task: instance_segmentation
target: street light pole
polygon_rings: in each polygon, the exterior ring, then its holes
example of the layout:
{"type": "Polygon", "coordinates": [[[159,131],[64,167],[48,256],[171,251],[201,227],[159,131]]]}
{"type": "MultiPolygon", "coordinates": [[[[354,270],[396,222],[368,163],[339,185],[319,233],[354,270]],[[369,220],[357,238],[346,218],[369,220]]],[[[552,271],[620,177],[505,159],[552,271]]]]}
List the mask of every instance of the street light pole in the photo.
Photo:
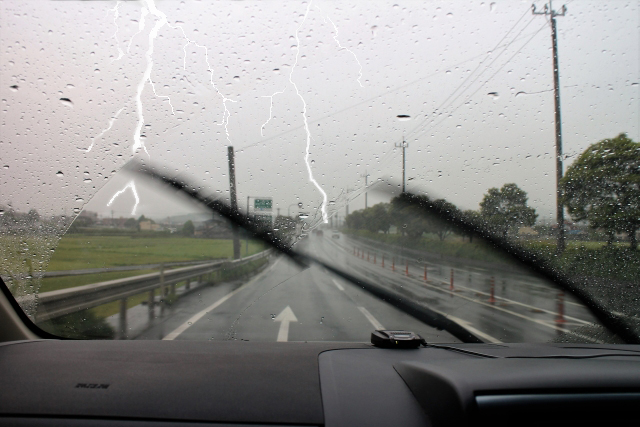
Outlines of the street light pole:
{"type": "MultiPolygon", "coordinates": [[[[248,249],[249,245],[248,238],[248,231],[247,233],[245,229],[246,240],[245,238],[245,256],[248,256],[248,249]]],[[[247,196],[247,207],[246,214],[248,218],[249,216],[249,207],[250,197],[252,196],[247,196]]]]}
{"type": "Polygon", "coordinates": [[[402,144],[395,144],[395,147],[400,148],[401,146],[402,150],[402,192],[405,193],[406,189],[406,149],[408,145],[405,140],[403,134],[403,139],[402,144]]]}
{"type": "Polygon", "coordinates": [[[360,175],[361,177],[365,178],[365,209],[367,209],[368,205],[368,189],[367,191],[368,183],[368,177],[371,175],[369,175],[366,170],[365,173],[360,175]]]}
{"type": "MultiPolygon", "coordinates": [[[[238,213],[237,201],[235,172],[234,151],[233,146],[228,146],[228,163],[229,169],[230,191],[230,202],[231,208],[234,214],[238,213]]],[[[233,252],[233,259],[240,259],[240,243],[238,233],[238,227],[235,223],[232,224],[233,252]]]]}

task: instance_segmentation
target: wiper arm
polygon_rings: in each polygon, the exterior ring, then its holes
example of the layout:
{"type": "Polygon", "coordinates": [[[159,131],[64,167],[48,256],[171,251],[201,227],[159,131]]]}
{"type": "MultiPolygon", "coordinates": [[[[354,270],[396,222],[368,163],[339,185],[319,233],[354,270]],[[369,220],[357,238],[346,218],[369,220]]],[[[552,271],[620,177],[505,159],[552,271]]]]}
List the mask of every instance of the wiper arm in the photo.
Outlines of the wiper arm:
{"type": "Polygon", "coordinates": [[[621,317],[616,315],[596,300],[587,292],[578,286],[569,278],[557,270],[548,262],[535,254],[500,237],[489,231],[480,224],[469,219],[459,210],[451,211],[439,204],[435,203],[425,196],[419,197],[409,193],[404,193],[399,196],[400,201],[407,206],[412,206],[432,215],[436,215],[439,219],[452,225],[467,235],[472,235],[480,237],[511,258],[528,267],[543,278],[553,283],[559,288],[572,294],[591,311],[601,324],[629,344],[640,344],[640,335],[634,331],[633,327],[621,317]]]}
{"type": "Polygon", "coordinates": [[[243,228],[291,259],[298,265],[307,269],[311,263],[317,264],[400,310],[422,322],[440,330],[444,330],[463,342],[468,343],[483,343],[483,341],[459,324],[439,313],[405,298],[400,297],[388,290],[363,280],[330,265],[315,257],[295,251],[290,247],[286,245],[273,234],[260,228],[246,215],[232,208],[222,201],[211,199],[201,194],[195,186],[190,185],[183,179],[170,178],[156,171],[153,167],[132,160],[124,167],[130,171],[139,173],[165,184],[195,200],[212,211],[227,219],[233,224],[243,228]]]}

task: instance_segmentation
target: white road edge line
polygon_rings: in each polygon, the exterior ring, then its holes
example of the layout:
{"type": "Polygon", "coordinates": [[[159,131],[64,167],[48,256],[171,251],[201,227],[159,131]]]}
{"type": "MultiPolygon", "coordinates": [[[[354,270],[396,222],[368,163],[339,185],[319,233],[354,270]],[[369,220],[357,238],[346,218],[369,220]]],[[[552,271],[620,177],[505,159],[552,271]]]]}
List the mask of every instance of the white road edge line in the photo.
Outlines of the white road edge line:
{"type": "MultiPolygon", "coordinates": [[[[550,310],[539,307],[534,306],[524,303],[519,302],[505,297],[495,296],[494,298],[508,302],[513,304],[522,306],[528,308],[541,311],[552,315],[556,315],[557,313],[550,310]]],[[[468,291],[477,293],[485,296],[489,296],[491,294],[476,289],[458,285],[457,287],[468,291]]],[[[594,322],[585,321],[585,320],[570,316],[565,314],[564,317],[584,325],[592,324],[594,322]]],[[[445,281],[440,280],[441,283],[447,285],[450,283],[445,281]]]]}
{"type": "Polygon", "coordinates": [[[449,315],[448,318],[459,324],[472,333],[483,339],[492,343],[501,343],[503,342],[494,337],[481,331],[476,328],[469,322],[454,316],[449,315]]]}
{"type": "Polygon", "coordinates": [[[341,291],[345,291],[344,287],[338,282],[334,279],[332,279],[333,282],[337,288],[341,291]]]}
{"type": "Polygon", "coordinates": [[[195,314],[185,322],[164,337],[163,340],[174,340],[191,326],[203,317],[208,313],[216,308],[240,291],[259,280],[262,276],[275,267],[275,265],[279,262],[281,258],[279,258],[272,267],[260,273],[253,279],[218,300],[208,307],[195,314]]]}
{"type": "Polygon", "coordinates": [[[358,308],[367,319],[373,326],[376,330],[383,330],[385,329],[381,323],[365,308],[361,306],[358,306],[358,308]]]}

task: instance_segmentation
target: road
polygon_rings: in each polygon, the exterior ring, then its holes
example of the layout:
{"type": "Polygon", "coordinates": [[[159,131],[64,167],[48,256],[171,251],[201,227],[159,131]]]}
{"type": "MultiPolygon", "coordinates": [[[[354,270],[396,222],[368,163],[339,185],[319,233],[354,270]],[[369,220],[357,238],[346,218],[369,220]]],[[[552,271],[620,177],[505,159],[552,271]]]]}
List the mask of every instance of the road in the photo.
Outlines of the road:
{"type": "MultiPolygon", "coordinates": [[[[244,283],[227,283],[205,288],[198,293],[182,297],[167,314],[137,339],[284,341],[368,341],[373,329],[403,329],[419,333],[429,342],[455,342],[455,338],[420,322],[352,284],[325,271],[323,267],[315,265],[303,270],[282,256],[273,259],[267,268],[244,283]]],[[[337,267],[376,284],[387,287],[448,316],[486,342],[548,342],[561,332],[594,322],[589,313],[575,301],[565,295],[562,299],[562,312],[560,317],[558,293],[539,279],[516,272],[504,272],[458,264],[454,266],[444,263],[427,265],[428,281],[424,281],[424,265],[417,265],[415,260],[410,260],[408,277],[406,262],[398,257],[393,271],[389,260],[393,258],[393,251],[383,247],[368,247],[369,260],[363,251],[354,256],[354,247],[363,245],[343,235],[338,239],[331,238],[331,232],[323,236],[311,235],[298,244],[295,249],[310,253],[337,267]],[[494,296],[491,300],[490,279],[494,277],[494,296]],[[454,287],[450,282],[450,271],[454,268],[454,287]],[[386,258],[384,268],[381,263],[383,254],[386,258]]]]}

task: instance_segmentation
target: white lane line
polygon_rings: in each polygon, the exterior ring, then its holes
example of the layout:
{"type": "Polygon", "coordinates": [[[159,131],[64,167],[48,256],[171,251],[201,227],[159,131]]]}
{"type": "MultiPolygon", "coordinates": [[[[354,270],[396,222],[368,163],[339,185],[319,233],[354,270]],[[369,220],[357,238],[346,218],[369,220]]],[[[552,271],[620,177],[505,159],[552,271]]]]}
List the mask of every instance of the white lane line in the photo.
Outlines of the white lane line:
{"type": "Polygon", "coordinates": [[[358,306],[358,308],[369,321],[373,326],[376,330],[383,330],[385,329],[381,323],[365,308],[361,306],[358,306]]]}
{"type": "Polygon", "coordinates": [[[504,312],[523,319],[548,327],[552,329],[557,330],[564,332],[563,328],[546,322],[541,320],[530,317],[522,314],[480,301],[476,299],[470,298],[460,294],[457,294],[448,290],[440,289],[435,286],[431,285],[425,285],[440,291],[446,293],[450,294],[477,304],[492,308],[495,310],[504,312]]]}
{"type": "MultiPolygon", "coordinates": [[[[494,298],[508,302],[517,305],[525,307],[530,309],[537,310],[553,315],[556,315],[557,313],[553,311],[523,303],[503,297],[495,296],[494,298]]],[[[479,290],[463,286],[457,285],[457,288],[464,289],[468,291],[474,292],[486,296],[490,296],[490,294],[479,290]]],[[[586,324],[591,324],[594,322],[589,322],[581,319],[570,316],[565,314],[564,317],[579,323],[586,324]]],[[[441,281],[441,283],[448,285],[451,282],[441,281]]]]}
{"type": "Polygon", "coordinates": [[[494,337],[481,331],[476,328],[469,322],[459,318],[451,315],[445,316],[457,323],[461,325],[470,332],[485,340],[486,341],[494,343],[500,343],[503,342],[494,337]]]}
{"type": "Polygon", "coordinates": [[[344,287],[338,282],[336,280],[332,279],[333,282],[337,288],[341,291],[345,291],[344,287]]]}
{"type": "Polygon", "coordinates": [[[182,324],[163,338],[163,340],[174,340],[185,331],[208,313],[216,308],[240,291],[256,282],[258,280],[273,268],[281,259],[280,257],[271,268],[260,273],[253,279],[218,300],[208,307],[195,314],[184,323],[182,324]]]}

